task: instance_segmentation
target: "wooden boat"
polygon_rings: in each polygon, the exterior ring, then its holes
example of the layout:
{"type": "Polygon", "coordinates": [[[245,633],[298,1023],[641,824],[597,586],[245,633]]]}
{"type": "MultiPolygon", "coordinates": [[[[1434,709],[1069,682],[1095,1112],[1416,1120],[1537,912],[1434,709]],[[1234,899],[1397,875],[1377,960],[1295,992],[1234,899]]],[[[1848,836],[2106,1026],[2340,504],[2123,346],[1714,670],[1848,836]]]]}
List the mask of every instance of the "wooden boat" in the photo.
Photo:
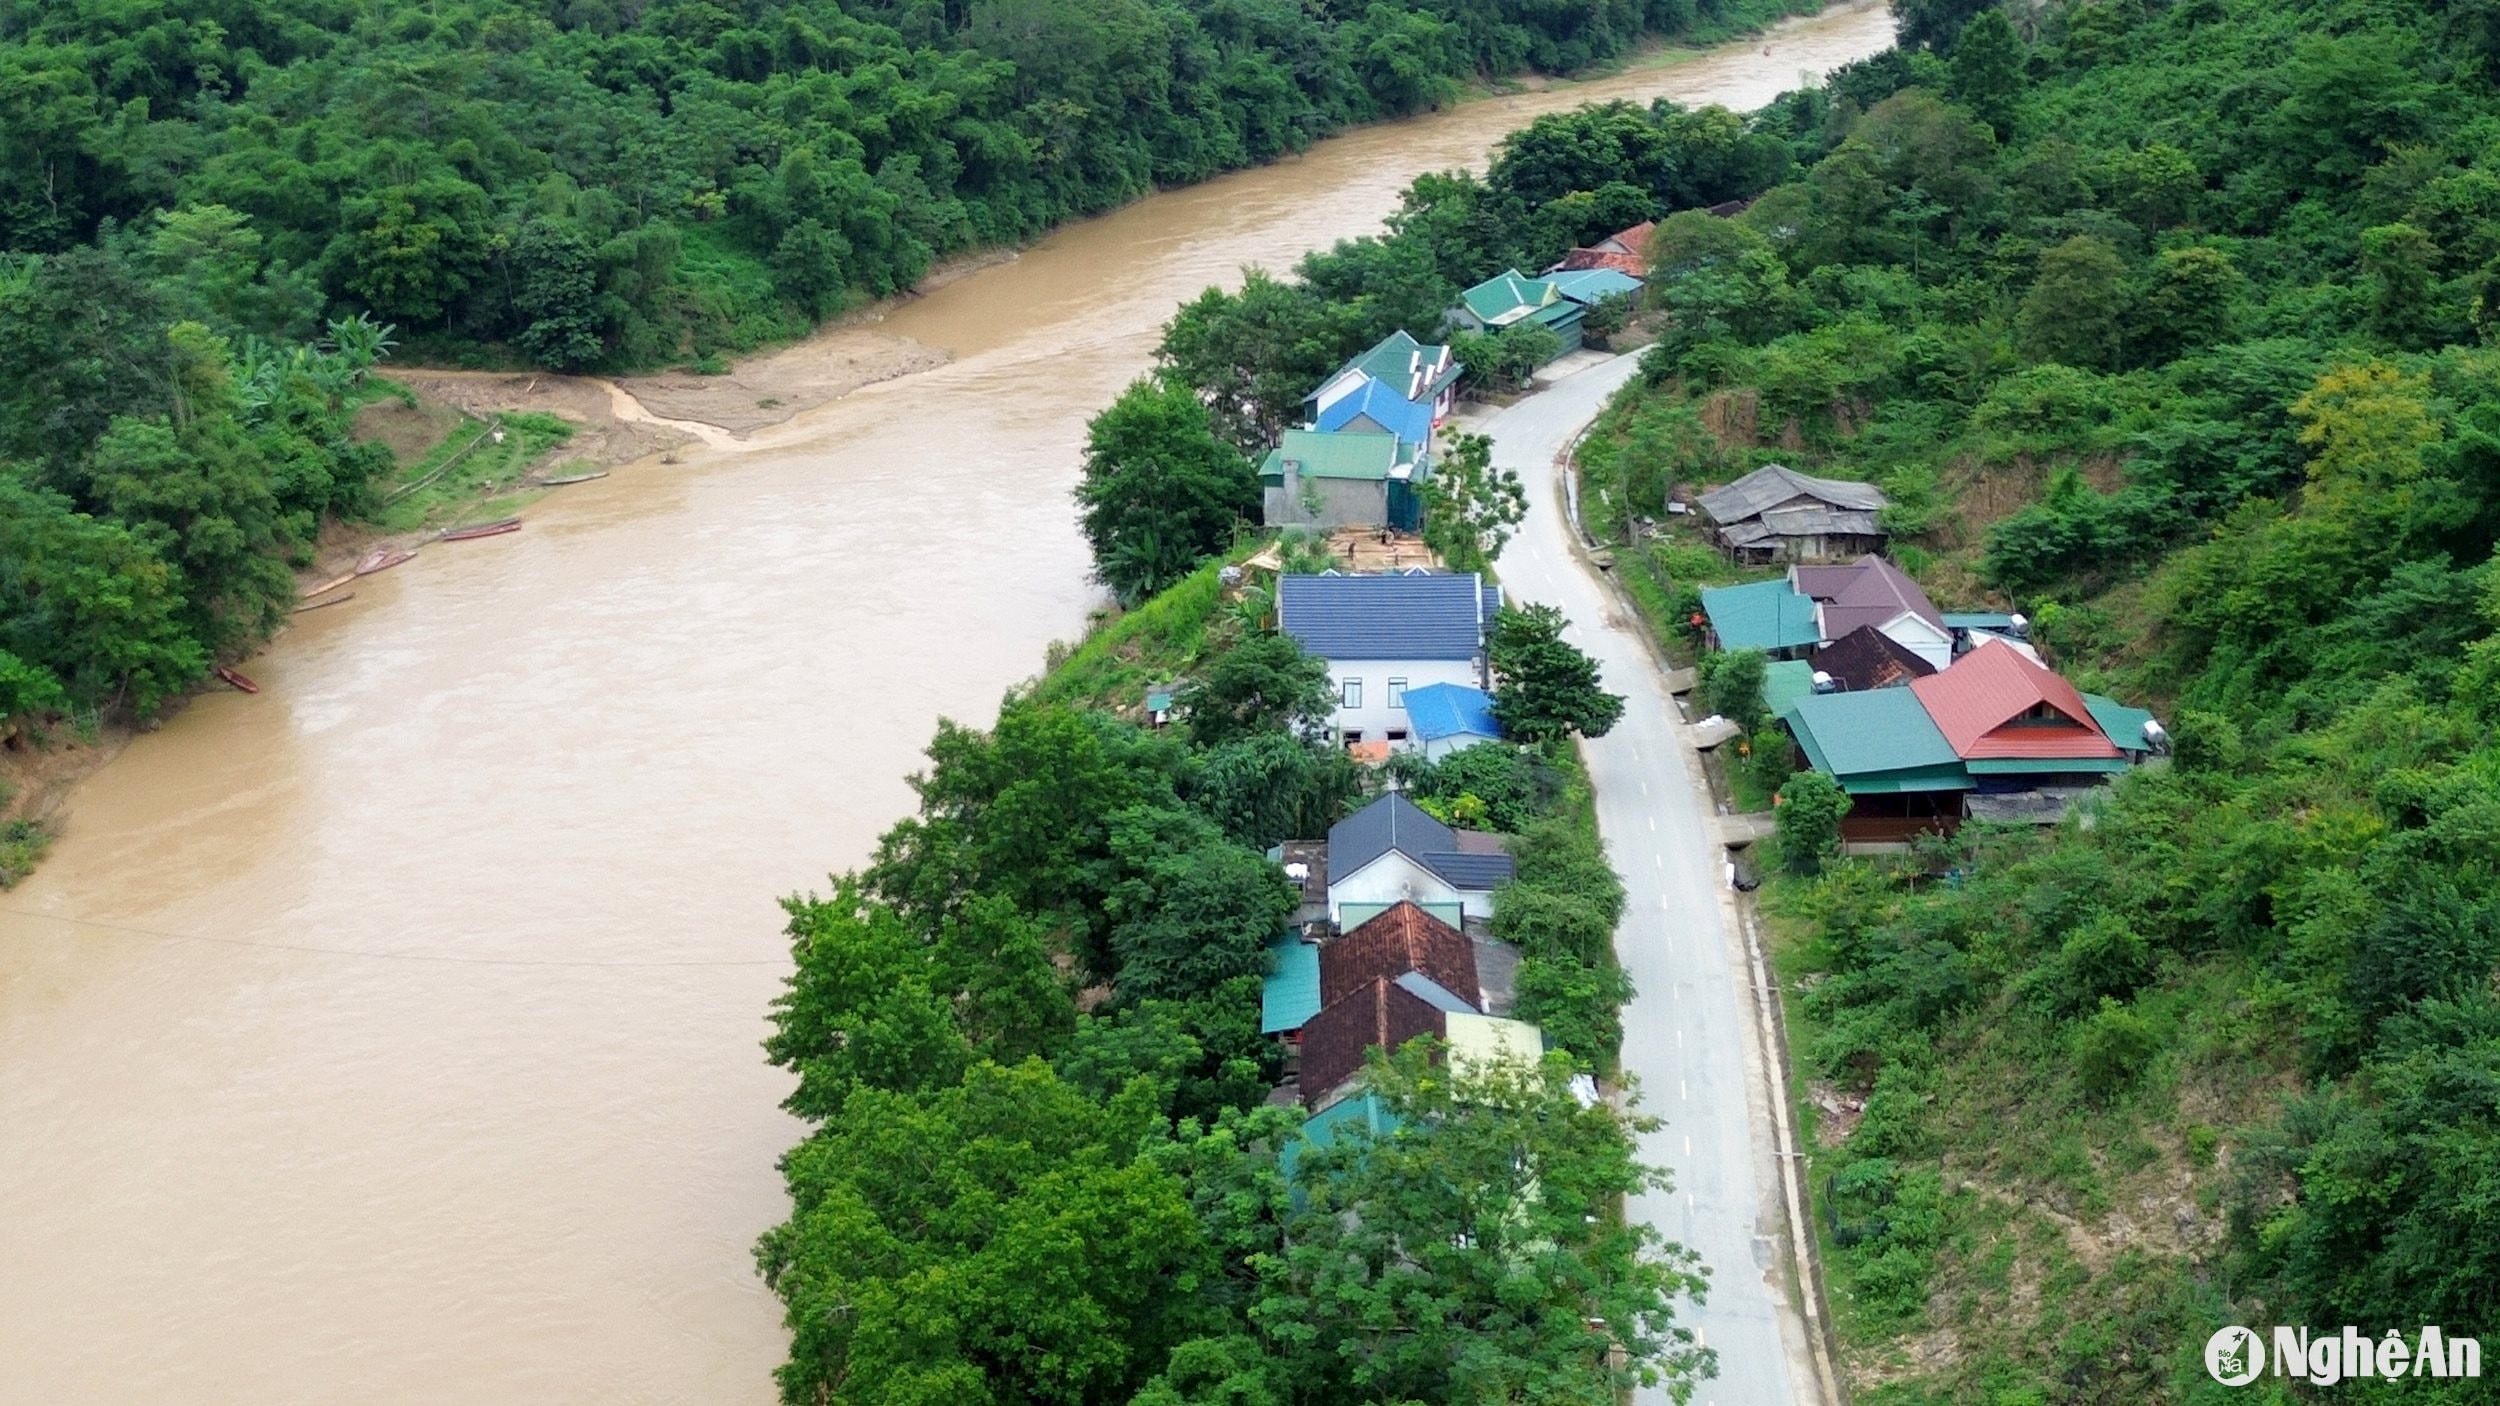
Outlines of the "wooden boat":
{"type": "Polygon", "coordinates": [[[260,691],[257,685],[234,669],[222,665],[215,668],[214,673],[220,679],[235,688],[248,694],[256,694],[260,691]]]}
{"type": "Polygon", "coordinates": [[[291,613],[303,613],[344,603],[354,598],[355,594],[351,589],[329,599],[312,601],[296,606],[291,613]]]}
{"type": "Polygon", "coordinates": [[[327,582],[309,589],[303,593],[301,599],[309,600],[323,595],[347,585],[355,579],[358,573],[352,570],[327,582]]]}
{"type": "Polygon", "coordinates": [[[598,471],[539,481],[541,486],[550,487],[571,485],[600,479],[609,476],[609,471],[598,471]]]}
{"type": "Polygon", "coordinates": [[[397,548],[385,548],[374,551],[361,560],[354,569],[353,575],[361,577],[386,570],[411,560],[417,554],[412,550],[397,548]]]}
{"type": "Polygon", "coordinates": [[[439,534],[439,541],[462,541],[507,533],[519,530],[523,521],[516,517],[497,521],[445,530],[439,534]]]}

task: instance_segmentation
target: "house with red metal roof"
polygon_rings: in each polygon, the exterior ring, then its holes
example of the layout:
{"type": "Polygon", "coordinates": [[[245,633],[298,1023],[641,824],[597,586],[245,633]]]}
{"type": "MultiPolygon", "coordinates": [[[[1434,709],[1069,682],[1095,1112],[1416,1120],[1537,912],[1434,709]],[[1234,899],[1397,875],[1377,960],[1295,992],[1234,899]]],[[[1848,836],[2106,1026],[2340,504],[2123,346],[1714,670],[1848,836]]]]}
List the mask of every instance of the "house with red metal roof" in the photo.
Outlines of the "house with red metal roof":
{"type": "Polygon", "coordinates": [[[1983,787],[1989,777],[2033,778],[2021,784],[2002,784],[1998,789],[2029,789],[2043,777],[2076,777],[2084,783],[2128,766],[2128,757],[2103,730],[2079,691],[2064,679],[2003,641],[1987,640],[1942,672],[1912,681],[1909,685],[1963,765],[1983,787]]]}

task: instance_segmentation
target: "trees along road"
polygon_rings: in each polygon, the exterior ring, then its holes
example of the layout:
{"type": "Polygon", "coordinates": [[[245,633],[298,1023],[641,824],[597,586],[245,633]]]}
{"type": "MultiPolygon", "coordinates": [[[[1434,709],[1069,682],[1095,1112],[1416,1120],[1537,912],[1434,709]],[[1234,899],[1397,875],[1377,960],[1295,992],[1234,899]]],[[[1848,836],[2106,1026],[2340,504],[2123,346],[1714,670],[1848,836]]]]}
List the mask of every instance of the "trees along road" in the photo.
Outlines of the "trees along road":
{"type": "MultiPolygon", "coordinates": [[[[1706,784],[1640,626],[1576,551],[1555,464],[1562,452],[1637,369],[1637,356],[1622,356],[1575,373],[1499,412],[1471,418],[1467,427],[1493,436],[1495,463],[1518,472],[1528,491],[1529,514],[1499,560],[1498,574],[1513,597],[1560,607],[1572,622],[1565,636],[1601,663],[1605,685],[1628,699],[1623,718],[1607,736],[1583,744],[1602,834],[1628,896],[1616,949],[1638,992],[1626,1010],[1622,1068],[1637,1079],[1640,1106],[1665,1123],[1642,1140],[1643,1161],[1673,1170],[1674,1189],[1634,1199],[1629,1214],[1700,1255],[1711,1275],[1705,1304],[1679,1306],[1679,1316],[1718,1357],[1718,1375],[1695,1390],[1697,1406],[1785,1406],[1822,1400],[1804,1326],[1790,1292],[1780,1249],[1786,1236],[1750,979],[1706,784]]],[[[1667,1400],[1664,1392],[1643,1392],[1642,1406],[1667,1400]]]]}

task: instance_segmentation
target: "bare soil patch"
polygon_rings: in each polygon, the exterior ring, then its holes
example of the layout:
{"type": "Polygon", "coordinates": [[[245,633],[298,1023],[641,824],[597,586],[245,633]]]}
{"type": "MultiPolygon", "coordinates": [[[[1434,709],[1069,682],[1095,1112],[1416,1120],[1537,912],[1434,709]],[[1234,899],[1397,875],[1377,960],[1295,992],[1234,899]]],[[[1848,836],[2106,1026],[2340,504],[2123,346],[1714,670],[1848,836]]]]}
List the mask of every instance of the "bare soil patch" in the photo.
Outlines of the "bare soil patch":
{"type": "Polygon", "coordinates": [[[712,425],[741,434],[780,422],[867,385],[934,368],[949,359],[946,353],[910,339],[856,327],[839,327],[809,340],[744,362],[724,376],[679,372],[622,378],[616,383],[657,416],[712,425]]]}

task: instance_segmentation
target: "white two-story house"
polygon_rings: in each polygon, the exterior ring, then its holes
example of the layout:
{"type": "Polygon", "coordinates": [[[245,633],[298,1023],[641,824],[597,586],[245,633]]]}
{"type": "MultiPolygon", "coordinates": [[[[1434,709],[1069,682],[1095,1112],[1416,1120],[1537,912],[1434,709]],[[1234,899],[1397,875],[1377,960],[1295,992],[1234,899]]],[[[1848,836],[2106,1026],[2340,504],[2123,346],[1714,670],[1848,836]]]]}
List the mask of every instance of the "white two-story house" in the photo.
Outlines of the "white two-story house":
{"type": "Polygon", "coordinates": [[[1330,724],[1344,744],[1383,743],[1400,748],[1413,744],[1414,726],[1406,706],[1406,691],[1438,683],[1482,690],[1489,685],[1485,645],[1502,601],[1500,589],[1473,573],[1417,573],[1382,575],[1286,575],[1278,581],[1277,626],[1309,654],[1325,659],[1338,702],[1330,724]]]}

